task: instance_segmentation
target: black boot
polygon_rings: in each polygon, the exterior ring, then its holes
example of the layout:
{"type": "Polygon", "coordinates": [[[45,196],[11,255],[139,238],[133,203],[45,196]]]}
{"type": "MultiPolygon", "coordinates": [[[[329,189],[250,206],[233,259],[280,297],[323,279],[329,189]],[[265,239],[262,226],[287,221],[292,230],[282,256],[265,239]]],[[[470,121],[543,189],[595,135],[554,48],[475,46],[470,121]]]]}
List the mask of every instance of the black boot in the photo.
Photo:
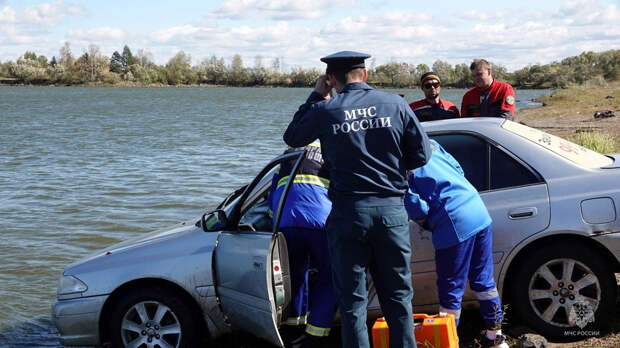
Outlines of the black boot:
{"type": "Polygon", "coordinates": [[[299,339],[305,335],[305,325],[300,325],[294,326],[288,325],[284,325],[279,328],[280,335],[284,344],[285,348],[292,348],[292,342],[299,339]]]}
{"type": "Polygon", "coordinates": [[[322,337],[314,336],[307,333],[301,336],[297,339],[291,342],[290,348],[318,348],[327,347],[327,337],[322,337]]]}

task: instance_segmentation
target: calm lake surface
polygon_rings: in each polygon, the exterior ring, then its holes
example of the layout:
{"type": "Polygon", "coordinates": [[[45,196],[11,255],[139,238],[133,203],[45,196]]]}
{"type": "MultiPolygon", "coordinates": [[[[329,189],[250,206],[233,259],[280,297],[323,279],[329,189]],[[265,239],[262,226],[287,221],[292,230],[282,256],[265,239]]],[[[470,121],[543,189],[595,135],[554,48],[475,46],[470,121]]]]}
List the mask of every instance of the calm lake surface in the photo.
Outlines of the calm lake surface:
{"type": "MultiPolygon", "coordinates": [[[[198,218],[207,208],[214,207],[227,193],[250,180],[271,158],[282,152],[285,146],[281,136],[293,114],[312,89],[273,88],[89,88],[67,87],[0,87],[0,347],[60,347],[50,316],[50,305],[54,299],[59,276],[66,265],[98,249],[163,227],[198,218]]],[[[532,99],[549,94],[551,90],[517,90],[517,108],[537,105],[532,99]]],[[[444,89],[441,96],[459,106],[464,89],[444,89]]],[[[424,98],[420,89],[390,90],[404,95],[408,102],[424,98]]]]}

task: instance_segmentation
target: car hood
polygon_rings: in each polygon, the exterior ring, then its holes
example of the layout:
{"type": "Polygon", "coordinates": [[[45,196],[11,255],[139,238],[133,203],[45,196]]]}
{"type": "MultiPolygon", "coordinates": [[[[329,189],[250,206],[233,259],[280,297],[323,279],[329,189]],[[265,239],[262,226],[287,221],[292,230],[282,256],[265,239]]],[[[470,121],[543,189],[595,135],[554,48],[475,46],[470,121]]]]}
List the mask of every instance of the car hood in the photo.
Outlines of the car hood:
{"type": "Polygon", "coordinates": [[[178,238],[185,233],[196,228],[192,221],[177,224],[170,227],[161,229],[142,235],[127,240],[107,247],[97,251],[82,258],[67,266],[66,269],[67,270],[101,257],[112,254],[124,253],[139,248],[143,248],[151,244],[159,243],[163,240],[170,241],[171,239],[178,238]]]}
{"type": "Polygon", "coordinates": [[[159,279],[171,282],[187,289],[193,289],[212,284],[211,267],[212,254],[218,236],[218,232],[206,232],[192,223],[178,225],[170,229],[156,231],[132,240],[114,245],[94,253],[66,267],[64,271],[64,275],[71,275],[76,277],[87,285],[87,290],[80,295],[85,297],[109,294],[122,285],[140,279],[159,279]]]}

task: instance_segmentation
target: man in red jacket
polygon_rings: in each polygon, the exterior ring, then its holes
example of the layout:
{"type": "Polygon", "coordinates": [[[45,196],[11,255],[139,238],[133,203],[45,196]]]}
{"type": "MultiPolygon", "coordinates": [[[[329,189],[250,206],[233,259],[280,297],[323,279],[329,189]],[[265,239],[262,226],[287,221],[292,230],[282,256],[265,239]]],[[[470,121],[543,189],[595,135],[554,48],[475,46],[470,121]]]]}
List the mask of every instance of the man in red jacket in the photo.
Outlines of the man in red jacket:
{"type": "Polygon", "coordinates": [[[475,59],[470,66],[470,69],[475,86],[466,92],[462,99],[461,112],[461,117],[501,117],[512,120],[514,119],[515,101],[515,94],[512,86],[507,83],[498,81],[493,79],[491,66],[485,59],[475,59]]]}
{"type": "Polygon", "coordinates": [[[439,98],[441,86],[440,77],[434,72],[427,72],[421,76],[421,87],[425,95],[425,99],[419,100],[409,104],[420,122],[453,118],[459,117],[459,112],[456,106],[450,102],[439,98]]]}

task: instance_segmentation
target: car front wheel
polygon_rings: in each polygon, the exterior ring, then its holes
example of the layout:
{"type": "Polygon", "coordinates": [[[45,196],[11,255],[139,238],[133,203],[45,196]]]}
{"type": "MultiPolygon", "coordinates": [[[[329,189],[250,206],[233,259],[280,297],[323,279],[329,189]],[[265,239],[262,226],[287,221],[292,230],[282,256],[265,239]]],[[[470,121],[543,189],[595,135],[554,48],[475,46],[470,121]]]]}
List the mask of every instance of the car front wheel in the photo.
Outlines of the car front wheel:
{"type": "Polygon", "coordinates": [[[528,324],[545,336],[560,339],[572,339],[581,332],[590,332],[595,335],[597,330],[606,323],[613,310],[616,297],[616,283],[614,275],[605,265],[605,260],[598,254],[589,248],[571,243],[557,243],[536,250],[525,259],[513,283],[514,287],[513,304],[518,315],[528,324]]]}
{"type": "Polygon", "coordinates": [[[110,325],[112,342],[114,347],[157,348],[179,348],[192,346],[196,333],[194,322],[188,306],[175,294],[167,289],[154,287],[155,288],[134,290],[122,298],[114,309],[110,325]]]}

